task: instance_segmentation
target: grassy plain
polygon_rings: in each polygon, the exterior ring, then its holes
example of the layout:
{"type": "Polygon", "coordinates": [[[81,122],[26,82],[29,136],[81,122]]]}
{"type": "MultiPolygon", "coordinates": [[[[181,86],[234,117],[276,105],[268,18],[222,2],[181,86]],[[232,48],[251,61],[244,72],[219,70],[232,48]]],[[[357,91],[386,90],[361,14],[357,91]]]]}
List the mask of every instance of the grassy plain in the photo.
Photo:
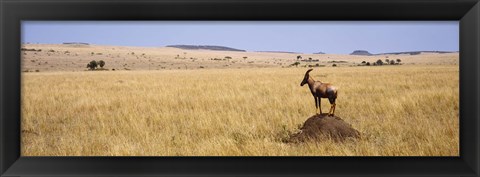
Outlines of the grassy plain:
{"type": "MultiPolygon", "coordinates": [[[[310,73],[315,79],[334,84],[339,90],[336,114],[362,133],[362,139],[340,143],[332,141],[286,144],[281,141],[291,133],[296,132],[303,122],[314,114],[315,108],[313,99],[307,87],[299,87],[306,69],[302,67],[282,68],[278,67],[266,68],[173,70],[97,71],[72,71],[30,72],[22,73],[22,155],[27,156],[225,156],[417,156],[459,156],[459,66],[454,64],[429,65],[427,61],[423,64],[414,64],[368,67],[319,67],[310,73]]],[[[322,100],[322,109],[325,113],[329,108],[328,100],[322,100]]],[[[30,58],[23,63],[32,63],[30,58]]]]}
{"type": "Polygon", "coordinates": [[[106,62],[105,68],[112,70],[173,70],[212,69],[233,69],[256,68],[276,68],[287,67],[297,61],[297,56],[300,55],[305,60],[311,59],[319,61],[309,62],[301,61],[299,66],[312,65],[318,64],[329,67],[335,64],[340,67],[349,66],[355,66],[364,61],[372,63],[380,59],[384,61],[388,59],[392,60],[401,59],[403,64],[410,65],[458,65],[458,53],[447,53],[443,54],[433,53],[423,53],[420,55],[381,55],[365,56],[341,54],[311,54],[289,53],[261,52],[244,52],[222,51],[200,50],[185,50],[168,47],[135,47],[113,46],[83,45],[41,44],[25,44],[21,47],[28,49],[42,50],[40,51],[22,51],[22,71],[29,72],[33,72],[37,71],[42,72],[67,71],[83,71],[87,70],[86,65],[93,60],[102,60],[106,62]],[[228,55],[232,59],[225,59],[228,55]]]}

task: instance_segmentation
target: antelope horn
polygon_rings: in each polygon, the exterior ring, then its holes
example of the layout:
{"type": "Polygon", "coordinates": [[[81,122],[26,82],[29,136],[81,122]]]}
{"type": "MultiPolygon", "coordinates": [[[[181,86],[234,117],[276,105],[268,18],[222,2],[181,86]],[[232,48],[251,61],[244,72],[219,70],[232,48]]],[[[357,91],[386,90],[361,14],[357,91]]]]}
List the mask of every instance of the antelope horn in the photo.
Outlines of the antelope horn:
{"type": "Polygon", "coordinates": [[[308,73],[310,72],[314,69],[311,69],[307,70],[308,71],[304,74],[306,75],[310,74],[308,73]]]}

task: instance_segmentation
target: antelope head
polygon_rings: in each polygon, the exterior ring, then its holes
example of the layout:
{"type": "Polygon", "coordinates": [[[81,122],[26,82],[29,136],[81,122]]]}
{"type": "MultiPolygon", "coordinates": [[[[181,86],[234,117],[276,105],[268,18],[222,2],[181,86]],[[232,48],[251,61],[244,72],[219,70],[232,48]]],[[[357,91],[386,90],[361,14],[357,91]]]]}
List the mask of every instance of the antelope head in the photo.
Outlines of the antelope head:
{"type": "Polygon", "coordinates": [[[301,86],[305,85],[308,81],[309,77],[309,72],[310,72],[314,69],[309,69],[305,74],[304,78],[300,85],[301,86]]]}

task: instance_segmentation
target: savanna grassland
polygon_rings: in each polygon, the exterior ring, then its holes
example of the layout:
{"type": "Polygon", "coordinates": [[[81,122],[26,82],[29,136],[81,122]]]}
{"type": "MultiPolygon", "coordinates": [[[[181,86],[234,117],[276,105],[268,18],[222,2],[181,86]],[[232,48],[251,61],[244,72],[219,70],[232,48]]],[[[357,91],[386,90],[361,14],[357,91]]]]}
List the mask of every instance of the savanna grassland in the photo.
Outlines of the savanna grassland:
{"type": "MultiPolygon", "coordinates": [[[[168,69],[150,70],[140,67],[132,70],[100,71],[86,71],[74,68],[22,73],[22,136],[22,155],[27,156],[242,156],[459,156],[459,71],[457,54],[403,56],[404,65],[364,66],[355,66],[351,63],[366,59],[352,56],[353,61],[347,60],[348,56],[328,56],[345,58],[351,65],[315,67],[311,74],[315,79],[334,84],[339,90],[336,113],[361,133],[362,139],[337,142],[331,140],[295,144],[282,141],[291,134],[297,132],[304,121],[315,113],[314,101],[307,86],[299,87],[307,67],[283,67],[268,63],[249,68],[248,61],[243,64],[236,63],[240,68],[224,68],[216,61],[204,61],[203,67],[212,62],[212,67],[200,69],[168,69]]],[[[35,71],[33,59],[24,56],[23,67],[35,71]]],[[[260,64],[262,54],[242,53],[260,64]]],[[[327,100],[322,99],[322,111],[327,112],[330,106],[327,100]]],[[[63,62],[44,56],[50,65],[63,62]]],[[[287,64],[292,54],[282,54],[287,64]]],[[[166,59],[154,62],[174,62],[166,59]]],[[[216,54],[203,52],[208,56],[216,54]]],[[[324,64],[329,61],[320,59],[324,64]]]]}

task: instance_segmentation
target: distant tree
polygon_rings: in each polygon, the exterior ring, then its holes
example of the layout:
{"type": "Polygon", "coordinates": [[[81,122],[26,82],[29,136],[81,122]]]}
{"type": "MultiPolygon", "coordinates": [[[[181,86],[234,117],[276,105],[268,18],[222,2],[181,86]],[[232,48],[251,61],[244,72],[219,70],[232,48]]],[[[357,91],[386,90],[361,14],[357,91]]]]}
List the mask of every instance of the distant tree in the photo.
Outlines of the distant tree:
{"type": "Polygon", "coordinates": [[[333,63],[332,67],[336,67],[338,65],[334,64],[333,63]]]}
{"type": "Polygon", "coordinates": [[[390,60],[390,65],[395,65],[395,60],[390,60]]]}
{"type": "Polygon", "coordinates": [[[312,58],[310,57],[307,59],[310,61],[312,61],[312,58]]]}
{"type": "Polygon", "coordinates": [[[366,65],[369,66],[370,66],[370,62],[367,62],[366,65]]]}
{"type": "Polygon", "coordinates": [[[226,59],[232,59],[232,57],[228,56],[223,57],[226,59]]]}
{"type": "Polygon", "coordinates": [[[383,61],[380,59],[376,61],[376,65],[383,65],[383,61]]]}
{"type": "Polygon", "coordinates": [[[244,56],[243,59],[245,60],[249,57],[244,56]]]}
{"type": "Polygon", "coordinates": [[[297,60],[303,59],[302,58],[299,54],[297,57],[297,60]]]}
{"type": "Polygon", "coordinates": [[[390,61],[389,59],[385,59],[385,61],[387,64],[391,62],[390,61]]]}
{"type": "Polygon", "coordinates": [[[91,61],[91,62],[87,64],[87,68],[89,68],[91,70],[95,70],[95,69],[98,65],[96,61],[94,60],[91,61]]]}
{"type": "Polygon", "coordinates": [[[100,60],[99,62],[98,60],[98,64],[102,69],[103,67],[105,64],[106,63],[102,60],[100,60]]]}
{"type": "Polygon", "coordinates": [[[399,63],[403,60],[400,59],[396,59],[397,63],[399,63]]]}
{"type": "Polygon", "coordinates": [[[360,62],[363,64],[364,64],[367,62],[365,61],[360,62]]]}

